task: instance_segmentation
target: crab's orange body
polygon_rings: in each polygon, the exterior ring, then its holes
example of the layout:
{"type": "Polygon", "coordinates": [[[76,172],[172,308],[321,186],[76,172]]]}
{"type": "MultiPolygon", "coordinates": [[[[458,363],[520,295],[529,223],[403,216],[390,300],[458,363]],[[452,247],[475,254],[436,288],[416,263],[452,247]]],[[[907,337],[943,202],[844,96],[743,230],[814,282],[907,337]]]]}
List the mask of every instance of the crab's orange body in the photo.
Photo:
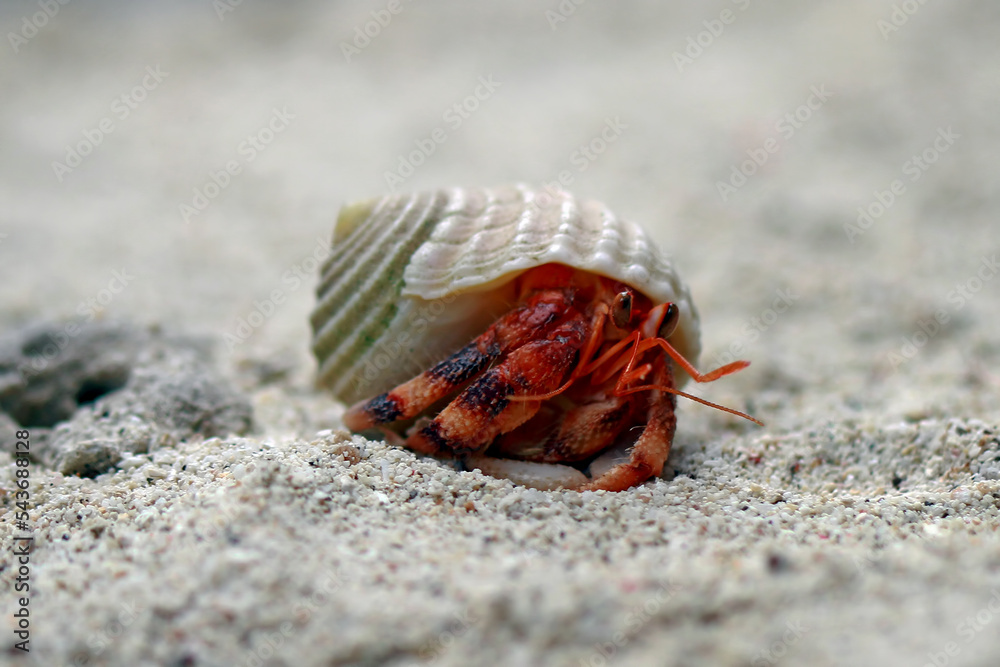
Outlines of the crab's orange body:
{"type": "Polygon", "coordinates": [[[620,491],[660,474],[669,453],[676,425],[675,394],[686,395],[675,388],[671,358],[699,383],[711,381],[745,367],[749,362],[737,361],[702,376],[666,341],[677,323],[678,311],[671,303],[658,304],[622,282],[558,264],[547,264],[522,273],[515,282],[516,303],[477,338],[430,369],[384,393],[351,406],[344,416],[345,425],[357,432],[418,417],[447,397],[455,397],[428,420],[418,421],[402,443],[411,450],[439,457],[457,458],[484,471],[526,480],[534,486],[620,491]],[[636,426],[642,428],[626,460],[591,478],[582,473],[601,454],[629,438],[636,426]]]}

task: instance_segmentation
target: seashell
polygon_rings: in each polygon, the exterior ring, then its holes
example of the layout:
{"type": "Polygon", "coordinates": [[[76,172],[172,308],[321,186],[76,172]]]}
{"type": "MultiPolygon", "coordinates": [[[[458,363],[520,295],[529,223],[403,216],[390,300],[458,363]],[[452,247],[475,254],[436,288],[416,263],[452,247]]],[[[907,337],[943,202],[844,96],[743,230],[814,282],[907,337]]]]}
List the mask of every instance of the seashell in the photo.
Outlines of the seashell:
{"type": "MultiPolygon", "coordinates": [[[[489,188],[457,188],[387,196],[347,206],[340,212],[333,235],[332,253],[322,266],[315,310],[312,314],[313,349],[319,364],[318,383],[347,404],[385,391],[430,367],[476,337],[515,301],[512,284],[516,277],[532,268],[557,263],[617,280],[648,296],[654,303],[673,302],[680,311],[679,324],[668,340],[686,358],[694,364],[700,351],[698,315],[686,285],[680,279],[670,261],[640,226],[617,217],[599,202],[579,201],[567,192],[518,185],[489,188]]],[[[675,363],[674,372],[679,387],[688,377],[675,363]]]]}

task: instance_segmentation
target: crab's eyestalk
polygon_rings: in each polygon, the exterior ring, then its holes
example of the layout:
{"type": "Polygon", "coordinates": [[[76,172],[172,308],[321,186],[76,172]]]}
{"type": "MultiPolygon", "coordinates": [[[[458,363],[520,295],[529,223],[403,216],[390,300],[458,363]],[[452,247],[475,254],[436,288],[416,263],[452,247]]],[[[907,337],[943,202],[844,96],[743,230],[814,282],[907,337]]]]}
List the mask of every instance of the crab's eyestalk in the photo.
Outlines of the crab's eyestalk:
{"type": "Polygon", "coordinates": [[[632,308],[633,302],[632,293],[626,290],[617,294],[614,299],[611,310],[612,320],[615,326],[619,329],[627,329],[632,319],[632,308]]]}
{"type": "Polygon", "coordinates": [[[658,337],[666,340],[675,332],[680,320],[680,311],[676,304],[669,303],[661,323],[658,330],[658,337]]]}

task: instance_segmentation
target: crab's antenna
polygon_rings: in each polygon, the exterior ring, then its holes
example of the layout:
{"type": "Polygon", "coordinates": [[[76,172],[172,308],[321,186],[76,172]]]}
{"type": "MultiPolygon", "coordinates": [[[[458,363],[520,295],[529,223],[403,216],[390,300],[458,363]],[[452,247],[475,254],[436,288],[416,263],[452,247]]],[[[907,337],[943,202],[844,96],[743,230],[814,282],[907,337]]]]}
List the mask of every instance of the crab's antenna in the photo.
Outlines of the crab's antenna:
{"type": "Polygon", "coordinates": [[[625,395],[642,391],[651,390],[657,390],[666,392],[681,396],[702,404],[743,418],[764,427],[764,423],[748,414],[717,404],[708,401],[679,390],[669,387],[661,385],[644,385],[642,386],[626,389],[620,392],[619,395],[625,395]]]}
{"type": "MultiPolygon", "coordinates": [[[[743,360],[732,362],[705,374],[699,373],[690,362],[673,347],[668,341],[661,337],[644,339],[632,348],[629,360],[616,385],[616,394],[623,395],[649,390],[658,390],[668,392],[746,419],[764,427],[763,422],[747,414],[700,398],[671,387],[652,384],[628,388],[624,387],[633,371],[638,355],[655,347],[660,347],[674,360],[697,382],[710,382],[748,367],[751,362],[743,360]]],[[[640,368],[643,375],[649,370],[640,368]]]]}

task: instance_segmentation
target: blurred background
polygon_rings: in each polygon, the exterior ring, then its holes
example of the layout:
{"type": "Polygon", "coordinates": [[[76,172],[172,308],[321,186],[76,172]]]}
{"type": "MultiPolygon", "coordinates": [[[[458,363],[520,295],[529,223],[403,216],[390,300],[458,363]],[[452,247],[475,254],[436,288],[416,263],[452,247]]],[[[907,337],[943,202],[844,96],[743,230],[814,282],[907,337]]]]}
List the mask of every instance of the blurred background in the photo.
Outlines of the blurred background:
{"type": "Polygon", "coordinates": [[[986,1],[850,0],[820,3],[748,0],[675,3],[586,0],[471,2],[380,0],[348,3],[187,0],[169,3],[6,0],[0,8],[0,324],[7,330],[44,318],[125,319],[210,335],[234,361],[290,359],[293,386],[307,390],[312,378],[308,323],[316,263],[341,205],[391,192],[447,186],[558,182],[580,197],[597,199],[650,230],[690,285],[703,322],[702,369],[746,357],[752,368],[698,392],[766,420],[765,432],[711,411],[684,406],[679,442],[706,442],[723,429],[778,434],[850,420],[883,426],[930,417],[993,420],[1000,416],[1000,288],[997,154],[1000,143],[1000,4],[986,1]]]}
{"type": "Polygon", "coordinates": [[[249,337],[228,346],[237,357],[294,357],[303,384],[311,374],[306,316],[312,304],[311,255],[326,241],[340,205],[397,190],[513,182],[560,183],[580,197],[595,198],[651,230],[688,280],[702,315],[703,367],[740,355],[756,361],[759,372],[733,377],[731,399],[752,394],[777,412],[800,390],[808,391],[803,418],[864,404],[900,414],[954,411],[968,405],[968,389],[994,409],[997,380],[984,365],[997,359],[998,280],[981,282],[977,292],[956,296],[998,248],[996,159],[1000,58],[995,42],[1000,7],[987,2],[850,1],[815,4],[722,0],[710,3],[582,2],[263,2],[208,0],[170,3],[3,2],[4,49],[0,49],[0,234],[0,317],[8,327],[43,317],[122,317],[206,332],[223,341],[277,289],[285,299],[249,337]]]}

